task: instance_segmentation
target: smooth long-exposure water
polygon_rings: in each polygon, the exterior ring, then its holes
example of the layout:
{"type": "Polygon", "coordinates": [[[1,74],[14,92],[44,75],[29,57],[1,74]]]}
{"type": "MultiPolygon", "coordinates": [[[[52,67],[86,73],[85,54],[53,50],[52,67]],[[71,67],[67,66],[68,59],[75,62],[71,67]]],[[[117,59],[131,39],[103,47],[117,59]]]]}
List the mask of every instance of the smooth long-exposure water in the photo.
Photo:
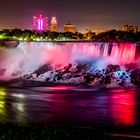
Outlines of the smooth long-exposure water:
{"type": "Polygon", "coordinates": [[[5,123],[14,123],[19,125],[21,124],[25,125],[29,123],[45,124],[52,125],[76,126],[80,127],[109,128],[123,128],[121,129],[128,128],[138,128],[140,125],[140,120],[139,122],[140,115],[139,111],[140,105],[139,101],[140,97],[139,95],[140,91],[139,89],[116,89],[100,90],[87,87],[79,87],[63,85],[56,85],[44,87],[37,86],[33,88],[31,82],[25,87],[20,86],[18,87],[0,87],[0,122],[5,123]]]}

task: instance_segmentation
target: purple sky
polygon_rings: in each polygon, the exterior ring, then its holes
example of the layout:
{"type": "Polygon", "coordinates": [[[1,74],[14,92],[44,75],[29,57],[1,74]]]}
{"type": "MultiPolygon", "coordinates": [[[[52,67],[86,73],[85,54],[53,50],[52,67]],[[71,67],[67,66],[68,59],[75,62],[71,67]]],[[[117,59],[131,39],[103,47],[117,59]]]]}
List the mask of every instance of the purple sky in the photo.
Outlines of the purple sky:
{"type": "Polygon", "coordinates": [[[79,30],[84,30],[84,29],[89,27],[98,28],[121,28],[122,25],[127,24],[131,24],[140,26],[140,17],[139,13],[140,4],[140,0],[3,0],[1,1],[0,2],[0,28],[26,28],[31,29],[32,27],[32,16],[40,14],[42,14],[49,17],[50,18],[52,16],[56,16],[58,20],[59,26],[59,31],[63,31],[63,24],[69,22],[70,22],[77,25],[79,30]]]}

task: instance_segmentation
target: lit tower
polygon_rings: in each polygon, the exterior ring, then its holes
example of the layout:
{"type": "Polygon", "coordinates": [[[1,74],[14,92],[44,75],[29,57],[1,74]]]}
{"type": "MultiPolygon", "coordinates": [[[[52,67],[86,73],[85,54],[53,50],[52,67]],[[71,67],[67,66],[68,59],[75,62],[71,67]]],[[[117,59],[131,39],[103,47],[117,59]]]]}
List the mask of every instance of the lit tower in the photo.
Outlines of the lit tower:
{"type": "Polygon", "coordinates": [[[46,17],[41,16],[43,15],[39,15],[39,17],[35,17],[34,15],[33,20],[33,26],[34,30],[43,31],[48,29],[48,18],[46,17]]]}
{"type": "Polygon", "coordinates": [[[56,17],[52,17],[51,22],[51,32],[57,32],[57,26],[58,28],[56,17]]]}

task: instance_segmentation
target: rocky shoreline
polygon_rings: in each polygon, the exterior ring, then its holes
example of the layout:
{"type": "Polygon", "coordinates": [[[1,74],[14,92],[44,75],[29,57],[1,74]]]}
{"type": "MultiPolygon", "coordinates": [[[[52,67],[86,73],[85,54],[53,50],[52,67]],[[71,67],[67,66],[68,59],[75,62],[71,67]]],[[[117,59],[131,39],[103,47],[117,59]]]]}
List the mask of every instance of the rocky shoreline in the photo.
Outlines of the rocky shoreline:
{"type": "Polygon", "coordinates": [[[39,68],[33,72],[29,74],[20,75],[19,79],[26,80],[40,81],[64,84],[81,85],[89,85],[93,87],[100,88],[118,88],[122,87],[125,88],[138,87],[140,82],[140,69],[138,68],[136,68],[135,64],[124,65],[126,66],[122,70],[121,66],[117,65],[111,65],[113,64],[108,65],[105,69],[98,69],[100,68],[94,69],[93,70],[90,64],[83,63],[81,64],[69,64],[60,69],[52,67],[51,65],[44,65],[39,68]]]}

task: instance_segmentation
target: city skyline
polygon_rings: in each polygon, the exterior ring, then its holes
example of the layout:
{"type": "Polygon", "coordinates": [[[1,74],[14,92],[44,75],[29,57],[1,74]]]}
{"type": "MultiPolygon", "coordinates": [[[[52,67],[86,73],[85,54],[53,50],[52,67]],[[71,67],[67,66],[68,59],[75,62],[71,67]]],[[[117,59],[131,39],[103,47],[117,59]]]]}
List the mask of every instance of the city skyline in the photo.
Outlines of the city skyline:
{"type": "MultiPolygon", "coordinates": [[[[0,28],[21,28],[32,29],[32,16],[42,14],[42,15],[46,15],[48,17],[56,16],[57,19],[59,24],[58,31],[63,31],[63,25],[68,22],[74,24],[78,27],[78,31],[82,31],[86,29],[87,28],[105,28],[109,29],[114,28],[118,29],[120,28],[125,24],[135,25],[140,26],[140,21],[139,12],[138,10],[140,5],[140,1],[136,0],[110,0],[106,1],[100,0],[81,0],[83,1],[78,0],[74,1],[75,0],[67,1],[62,0],[58,1],[42,0],[37,0],[35,1],[31,0],[27,2],[27,0],[23,1],[13,0],[12,2],[12,6],[10,3],[10,6],[7,0],[1,2],[0,7],[0,28]]],[[[47,19],[50,20],[52,19],[47,19]]]]}

